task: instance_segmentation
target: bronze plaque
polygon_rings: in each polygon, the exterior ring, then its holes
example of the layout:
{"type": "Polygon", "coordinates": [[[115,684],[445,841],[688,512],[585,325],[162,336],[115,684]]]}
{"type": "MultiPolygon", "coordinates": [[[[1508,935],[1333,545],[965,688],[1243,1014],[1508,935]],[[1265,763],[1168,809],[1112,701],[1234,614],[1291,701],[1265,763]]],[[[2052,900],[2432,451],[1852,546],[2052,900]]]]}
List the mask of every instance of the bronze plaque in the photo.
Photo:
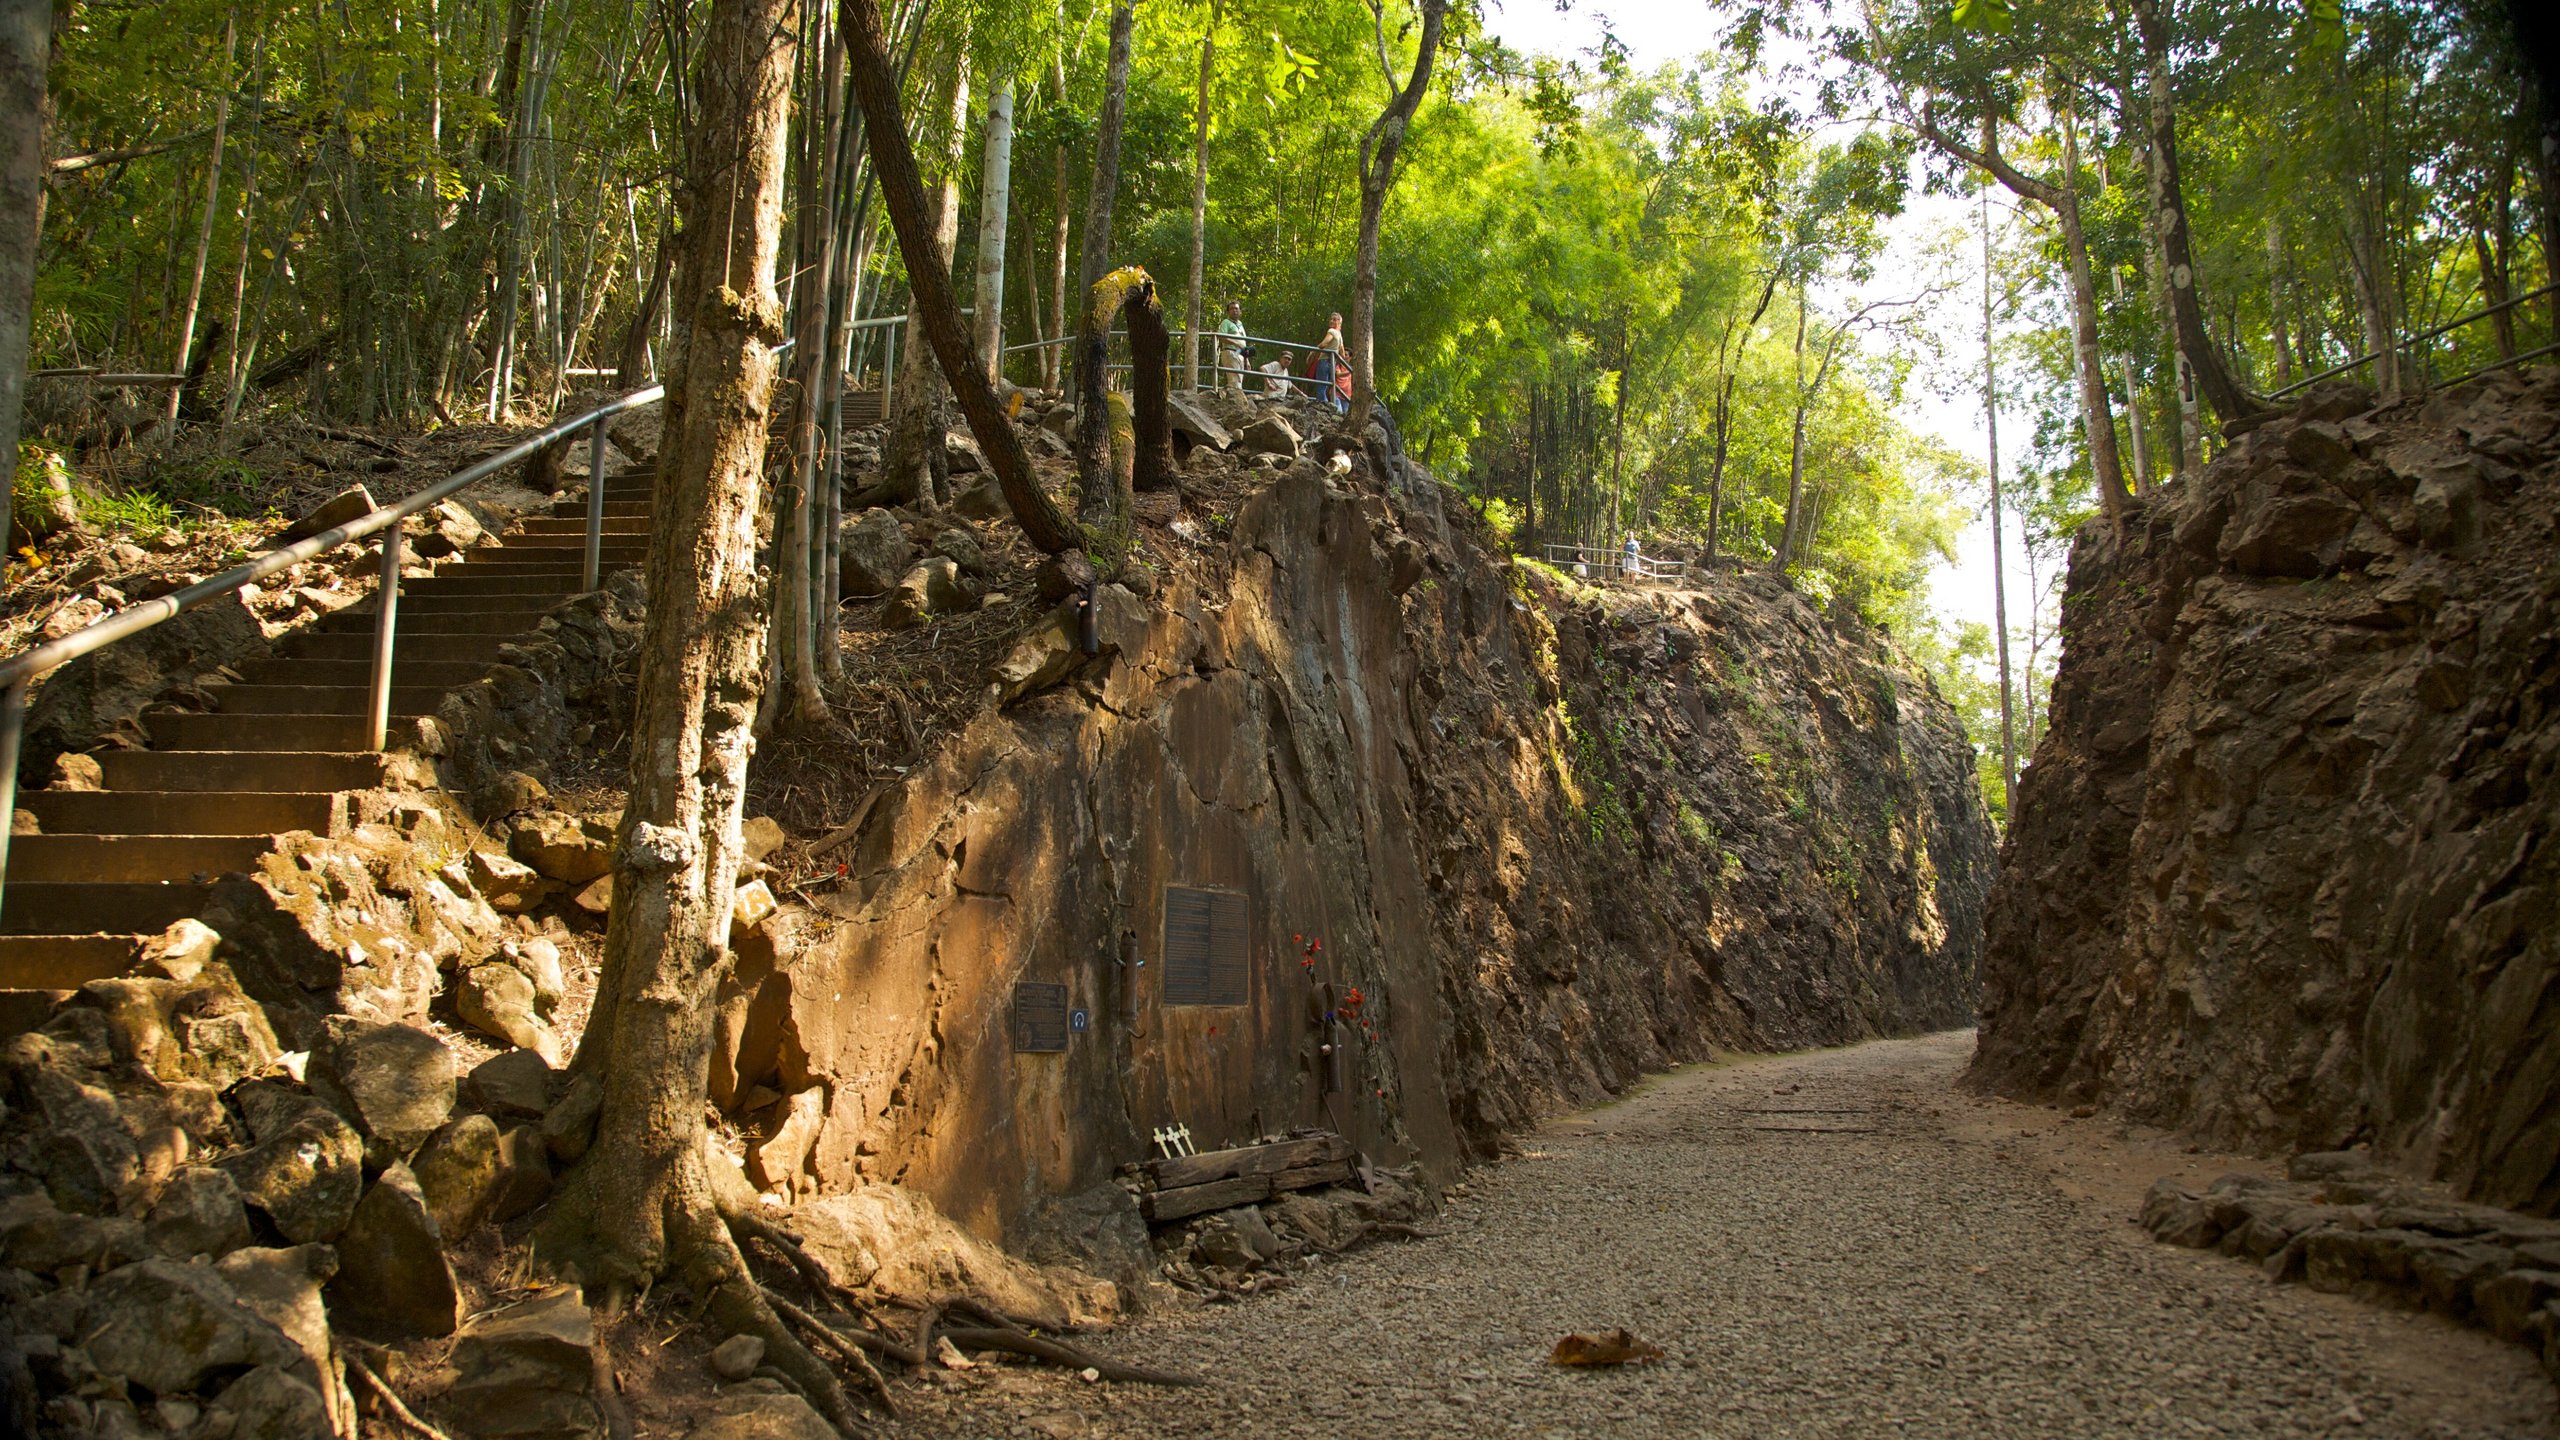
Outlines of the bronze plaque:
{"type": "Polygon", "coordinates": [[[1014,1050],[1024,1052],[1062,1052],[1067,1049],[1070,1031],[1067,986],[1059,983],[1025,982],[1014,986],[1013,1009],[1014,1050]]]}
{"type": "Polygon", "coordinates": [[[1240,892],[1168,885],[1164,891],[1163,1004],[1241,1006],[1248,1003],[1249,921],[1245,896],[1240,892]]]}

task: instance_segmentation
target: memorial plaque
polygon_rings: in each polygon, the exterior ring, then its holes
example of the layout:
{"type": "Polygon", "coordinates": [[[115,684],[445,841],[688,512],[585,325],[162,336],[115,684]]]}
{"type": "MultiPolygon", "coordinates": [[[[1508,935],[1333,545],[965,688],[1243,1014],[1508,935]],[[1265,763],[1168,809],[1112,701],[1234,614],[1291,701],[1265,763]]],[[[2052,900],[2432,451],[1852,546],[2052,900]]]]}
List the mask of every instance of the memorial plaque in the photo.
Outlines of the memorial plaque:
{"type": "Polygon", "coordinates": [[[1059,983],[1025,982],[1014,986],[1013,1011],[1014,1050],[1024,1052],[1062,1052],[1067,1048],[1070,1030],[1067,987],[1059,983]]]}
{"type": "Polygon", "coordinates": [[[1245,896],[1240,892],[1168,885],[1164,890],[1163,1003],[1170,1006],[1208,1005],[1239,1006],[1249,1003],[1248,958],[1250,928],[1245,896]]]}

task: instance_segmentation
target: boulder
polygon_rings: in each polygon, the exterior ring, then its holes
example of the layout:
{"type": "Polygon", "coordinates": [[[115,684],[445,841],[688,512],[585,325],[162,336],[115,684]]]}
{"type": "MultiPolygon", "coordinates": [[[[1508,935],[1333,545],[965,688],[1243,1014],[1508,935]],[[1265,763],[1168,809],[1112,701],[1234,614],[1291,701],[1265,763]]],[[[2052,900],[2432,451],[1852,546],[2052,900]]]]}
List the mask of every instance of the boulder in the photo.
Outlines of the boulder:
{"type": "Polygon", "coordinates": [[[338,1241],[339,1269],[328,1290],[331,1314],[340,1320],[380,1332],[434,1337],[452,1333],[460,1315],[458,1285],[444,1253],[443,1238],[417,1179],[405,1164],[392,1162],[366,1193],[338,1241]]]}
{"type": "Polygon", "coordinates": [[[322,1395],[332,1413],[352,1418],[352,1402],[340,1379],[322,1288],[338,1268],[337,1252],[330,1246],[316,1244],[285,1248],[246,1248],[224,1257],[215,1267],[243,1303],[275,1326],[301,1351],[306,1369],[296,1366],[292,1372],[322,1395]]]}
{"type": "Polygon", "coordinates": [[[981,578],[990,573],[991,568],[977,537],[966,527],[952,527],[935,536],[930,547],[932,554],[951,560],[966,574],[981,578]]]}
{"type": "Polygon", "coordinates": [[[1234,448],[1238,453],[1249,456],[1269,455],[1292,461],[1300,455],[1302,442],[1298,431],[1279,415],[1264,415],[1249,423],[1234,439],[1234,448]]]}
{"type": "Polygon", "coordinates": [[[550,800],[548,790],[537,778],[520,770],[508,770],[495,775],[478,793],[481,814],[491,820],[528,812],[550,800]]]}
{"type": "Polygon", "coordinates": [[[759,927],[776,912],[778,905],[768,886],[760,879],[736,887],[733,893],[732,922],[732,942],[759,927]]]}
{"type": "Polygon", "coordinates": [[[559,946],[549,938],[536,936],[506,941],[502,947],[508,963],[525,974],[534,986],[538,1013],[547,1019],[565,997],[565,976],[559,946]]]}
{"type": "Polygon", "coordinates": [[[1219,451],[1227,450],[1234,442],[1234,437],[1225,426],[1209,416],[1203,408],[1187,397],[1177,394],[1169,398],[1168,407],[1172,430],[1178,444],[1202,446],[1219,451]]]}
{"type": "Polygon", "coordinates": [[[741,1334],[732,1336],[715,1346],[709,1358],[713,1373],[723,1381],[733,1383],[747,1381],[763,1361],[766,1350],[765,1340],[753,1335],[741,1334]]]}
{"type": "Polygon", "coordinates": [[[471,968],[456,985],[455,1002],[458,1015],[476,1029],[540,1056],[545,1062],[556,1068],[561,1058],[559,1039],[538,1013],[538,994],[531,979],[512,965],[490,962],[471,968]]]}
{"type": "Polygon", "coordinates": [[[1010,504],[1003,492],[1001,484],[992,473],[979,476],[954,496],[951,506],[952,512],[966,519],[985,522],[1009,518],[1011,514],[1010,504]]]}
{"type": "Polygon", "coordinates": [[[280,1367],[266,1364],[252,1370],[223,1390],[207,1410],[209,1432],[225,1434],[229,1440],[300,1440],[337,1433],[327,1404],[315,1388],[280,1367]],[[212,1421],[214,1415],[228,1417],[223,1421],[212,1421]]]}
{"type": "Polygon", "coordinates": [[[883,613],[883,623],[890,628],[911,628],[934,616],[966,610],[974,606],[975,597],[962,583],[957,565],[947,557],[935,556],[916,565],[900,580],[883,613]]]}
{"type": "Polygon", "coordinates": [[[533,1210],[548,1199],[551,1189],[551,1159],[543,1133],[538,1126],[526,1125],[508,1129],[501,1138],[500,1155],[501,1167],[491,1191],[485,1219],[489,1223],[503,1223],[533,1210]]]}
{"type": "Polygon", "coordinates": [[[410,1155],[450,1117],[456,1094],[456,1066],[451,1052],[436,1036],[412,1026],[333,1016],[324,1023],[322,1034],[309,1053],[305,1076],[313,1092],[355,1124],[360,1132],[394,1155],[410,1155]]]}
{"type": "Polygon", "coordinates": [[[466,1237],[486,1219],[505,1167],[502,1132],[496,1122],[484,1114],[466,1114],[450,1122],[424,1145],[413,1160],[412,1171],[440,1234],[456,1242],[466,1237]]]}
{"type": "Polygon", "coordinates": [[[490,1440],[591,1440],[606,1433],[605,1421],[594,1399],[594,1326],[579,1289],[567,1285],[472,1320],[456,1340],[449,1358],[453,1379],[444,1396],[442,1410],[472,1434],[490,1440]]]}
{"type": "Polygon", "coordinates": [[[300,1100],[298,1107],[282,1105],[264,1128],[257,1144],[216,1162],[231,1177],[247,1205],[265,1216],[279,1234],[295,1244],[333,1240],[345,1229],[361,1195],[364,1143],[353,1127],[328,1107],[299,1096],[286,1097],[300,1100]]]}
{"type": "Polygon", "coordinates": [[[412,517],[406,524],[411,536],[410,546],[421,557],[432,559],[448,558],[479,544],[485,536],[484,528],[470,510],[457,501],[448,498],[426,513],[412,517]]]}
{"type": "Polygon", "coordinates": [[[592,1142],[602,1103],[602,1083],[590,1072],[575,1077],[565,1092],[545,1115],[540,1125],[540,1131],[548,1154],[561,1164],[575,1164],[592,1142]]]}
{"type": "Polygon", "coordinates": [[[163,1188],[145,1220],[150,1243],[165,1255],[182,1259],[206,1254],[218,1258],[249,1244],[252,1238],[244,1205],[236,1184],[228,1172],[209,1166],[194,1166],[178,1171],[163,1188]]]}
{"type": "Polygon", "coordinates": [[[893,510],[875,507],[843,526],[840,541],[840,590],[846,598],[877,596],[895,587],[914,560],[917,553],[893,510]]]}
{"type": "Polygon", "coordinates": [[[554,1067],[537,1052],[519,1049],[505,1052],[475,1067],[461,1084],[463,1102],[498,1119],[536,1119],[551,1106],[554,1067]]]}
{"type": "Polygon", "coordinates": [[[837,1432],[803,1399],[780,1389],[743,1388],[715,1396],[686,1435],[687,1440],[837,1440],[837,1432]]]}
{"type": "Polygon", "coordinates": [[[748,1147],[746,1167],[749,1178],[762,1190],[789,1193],[795,1188],[824,1120],[825,1092],[820,1086],[801,1091],[779,1107],[780,1123],[774,1126],[769,1137],[748,1147]]]}
{"type": "Polygon", "coordinates": [[[543,877],[530,866],[509,857],[475,849],[469,857],[468,874],[474,888],[500,914],[521,914],[536,907],[547,893],[543,877]]]}
{"type": "Polygon", "coordinates": [[[54,777],[48,789],[58,791],[98,791],[104,789],[103,767],[94,756],[75,752],[66,752],[56,757],[54,777]]]}
{"type": "Polygon", "coordinates": [[[365,486],[357,485],[342,491],[309,510],[277,536],[278,545],[290,544],[351,522],[372,513],[378,507],[365,486]]]}
{"type": "Polygon", "coordinates": [[[244,1303],[215,1267],[151,1258],[110,1272],[92,1283],[81,1309],[82,1348],[100,1373],[118,1376],[158,1395],[193,1391],[210,1373],[258,1365],[290,1366],[300,1355],[284,1332],[244,1303]]]}
{"type": "Polygon", "coordinates": [[[778,822],[767,816],[757,816],[746,819],[741,830],[746,857],[753,861],[762,861],[781,848],[787,841],[787,834],[778,822]]]}
{"type": "Polygon", "coordinates": [[[221,936],[198,919],[186,918],[176,922],[161,934],[147,941],[139,952],[137,969],[183,983],[194,981],[217,956],[221,942],[221,936]]]}
{"type": "Polygon", "coordinates": [[[1057,684],[1082,663],[1080,612],[1076,602],[1070,601],[1058,607],[1020,637],[1006,657],[989,673],[1002,704],[1057,684]]]}
{"type": "Polygon", "coordinates": [[[982,453],[973,437],[963,432],[947,432],[945,439],[945,454],[947,470],[953,476],[981,473],[987,469],[982,453]]]}
{"type": "Polygon", "coordinates": [[[79,1266],[102,1270],[153,1257],[146,1229],[141,1223],[126,1217],[103,1217],[60,1210],[45,1194],[35,1193],[0,1201],[0,1255],[10,1267],[41,1274],[79,1266]]]}
{"type": "Polygon", "coordinates": [[[571,886],[583,886],[609,873],[612,866],[613,827],[599,820],[582,818],[555,811],[542,811],[520,820],[509,838],[510,855],[544,877],[571,886]]]}

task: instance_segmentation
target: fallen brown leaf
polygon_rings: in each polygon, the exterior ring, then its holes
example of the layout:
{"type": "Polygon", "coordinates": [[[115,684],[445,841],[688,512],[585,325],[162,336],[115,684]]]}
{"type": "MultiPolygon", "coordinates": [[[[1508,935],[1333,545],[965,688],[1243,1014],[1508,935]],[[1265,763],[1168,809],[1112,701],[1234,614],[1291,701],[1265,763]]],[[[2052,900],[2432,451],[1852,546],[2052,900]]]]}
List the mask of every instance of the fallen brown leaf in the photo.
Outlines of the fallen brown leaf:
{"type": "Polygon", "coordinates": [[[1607,1332],[1579,1332],[1568,1334],[1558,1341],[1551,1355],[1551,1363],[1564,1366],[1607,1366],[1661,1359],[1665,1353],[1662,1349],[1639,1338],[1623,1327],[1607,1332]]]}

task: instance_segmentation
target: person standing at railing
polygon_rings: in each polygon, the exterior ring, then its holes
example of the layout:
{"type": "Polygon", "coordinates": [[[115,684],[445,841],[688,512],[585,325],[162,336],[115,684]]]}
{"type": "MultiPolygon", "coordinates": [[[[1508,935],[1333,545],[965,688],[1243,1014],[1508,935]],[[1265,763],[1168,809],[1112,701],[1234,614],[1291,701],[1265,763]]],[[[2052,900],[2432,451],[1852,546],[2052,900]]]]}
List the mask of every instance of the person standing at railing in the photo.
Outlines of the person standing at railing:
{"type": "Polygon", "coordinates": [[[1342,316],[1337,311],[1329,316],[1329,327],[1311,359],[1309,373],[1319,386],[1318,395],[1339,414],[1348,412],[1350,388],[1349,356],[1342,334],[1342,316]]]}
{"type": "Polygon", "coordinates": [[[1639,538],[1631,531],[1625,538],[1621,554],[1621,566],[1624,577],[1632,579],[1642,578],[1644,573],[1639,538]]]}
{"type": "Polygon", "coordinates": [[[1218,378],[1218,388],[1239,391],[1243,389],[1245,376],[1248,372],[1247,332],[1241,321],[1241,305],[1239,301],[1230,300],[1217,330],[1218,378]]]}

